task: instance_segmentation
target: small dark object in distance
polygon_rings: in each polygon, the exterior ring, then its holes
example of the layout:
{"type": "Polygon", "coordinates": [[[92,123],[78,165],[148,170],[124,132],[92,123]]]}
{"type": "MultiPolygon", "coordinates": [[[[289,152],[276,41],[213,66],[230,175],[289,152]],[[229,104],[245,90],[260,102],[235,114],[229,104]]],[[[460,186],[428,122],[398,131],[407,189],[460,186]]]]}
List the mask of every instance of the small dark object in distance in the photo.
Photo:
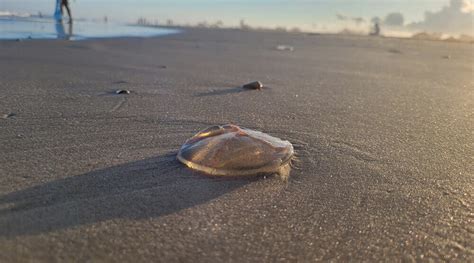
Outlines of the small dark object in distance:
{"type": "Polygon", "coordinates": [[[119,89],[118,91],[117,89],[115,93],[118,94],[130,94],[130,91],[129,90],[119,89]]]}
{"type": "Polygon", "coordinates": [[[403,53],[399,50],[394,48],[390,49],[389,48],[388,52],[396,54],[399,54],[403,53]]]}
{"type": "Polygon", "coordinates": [[[244,89],[248,89],[261,90],[263,88],[263,84],[259,81],[255,81],[250,83],[249,83],[242,86],[244,89]]]}
{"type": "Polygon", "coordinates": [[[3,119],[12,118],[10,117],[14,117],[17,115],[14,113],[9,113],[7,114],[3,114],[2,117],[3,119]]]}

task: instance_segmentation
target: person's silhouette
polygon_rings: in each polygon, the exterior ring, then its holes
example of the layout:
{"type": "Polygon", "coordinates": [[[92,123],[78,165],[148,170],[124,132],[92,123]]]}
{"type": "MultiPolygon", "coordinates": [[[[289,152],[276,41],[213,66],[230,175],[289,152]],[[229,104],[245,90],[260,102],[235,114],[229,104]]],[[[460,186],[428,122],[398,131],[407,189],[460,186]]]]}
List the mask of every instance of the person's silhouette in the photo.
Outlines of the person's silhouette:
{"type": "Polygon", "coordinates": [[[374,28],[373,35],[377,36],[380,35],[380,27],[378,22],[377,21],[374,25],[374,28]]]}
{"type": "Polygon", "coordinates": [[[69,19],[69,23],[72,23],[72,18],[71,11],[69,5],[69,1],[67,0],[60,0],[61,2],[61,13],[64,13],[63,10],[65,7],[68,13],[69,19]]]}

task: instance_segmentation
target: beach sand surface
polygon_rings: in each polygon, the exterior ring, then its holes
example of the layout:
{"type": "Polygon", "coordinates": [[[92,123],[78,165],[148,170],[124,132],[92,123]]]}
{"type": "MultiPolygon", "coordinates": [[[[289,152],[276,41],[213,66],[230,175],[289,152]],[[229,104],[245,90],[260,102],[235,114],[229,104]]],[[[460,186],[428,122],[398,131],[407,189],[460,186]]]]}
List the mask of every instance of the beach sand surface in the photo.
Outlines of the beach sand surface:
{"type": "Polygon", "coordinates": [[[275,32],[205,29],[187,29],[183,33],[156,38],[131,38],[78,41],[35,40],[31,41],[0,41],[0,262],[260,262],[363,261],[417,261],[421,260],[474,261],[473,109],[473,44],[334,35],[311,35],[275,32]],[[286,183],[273,176],[241,178],[213,178],[187,169],[175,159],[179,147],[195,133],[210,125],[231,123],[258,130],[292,142],[296,152],[295,167],[286,183]],[[260,80],[266,87],[261,90],[243,90],[238,86],[260,80]],[[113,94],[118,89],[131,90],[127,96],[113,94]],[[278,45],[292,46],[294,50],[277,50],[278,45]]]}

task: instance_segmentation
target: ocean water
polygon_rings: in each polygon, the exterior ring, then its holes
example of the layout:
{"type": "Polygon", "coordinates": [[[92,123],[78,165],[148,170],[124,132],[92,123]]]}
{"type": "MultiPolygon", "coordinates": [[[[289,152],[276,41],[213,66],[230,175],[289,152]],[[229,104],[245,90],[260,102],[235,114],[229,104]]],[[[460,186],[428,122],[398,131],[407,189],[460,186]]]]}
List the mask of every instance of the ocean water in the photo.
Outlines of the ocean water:
{"type": "MultiPolygon", "coordinates": [[[[435,11],[440,9],[450,1],[448,0],[361,0],[354,1],[350,0],[69,0],[73,16],[77,18],[92,19],[102,19],[106,16],[109,21],[120,22],[135,22],[140,18],[144,18],[153,23],[165,23],[169,20],[181,25],[187,24],[194,25],[200,23],[212,24],[221,21],[224,26],[239,26],[241,20],[253,27],[283,27],[290,28],[297,27],[303,30],[329,30],[352,25],[351,18],[360,18],[367,22],[376,16],[383,18],[390,12],[401,12],[408,23],[422,20],[426,11],[435,11]],[[342,15],[349,19],[345,20],[339,19],[342,15]]],[[[0,12],[11,12],[35,15],[39,13],[50,15],[54,12],[55,0],[0,0],[0,12]]]]}
{"type": "MultiPolygon", "coordinates": [[[[373,28],[375,19],[379,21],[384,35],[389,36],[407,36],[417,32],[432,32],[454,34],[474,34],[472,26],[474,7],[472,0],[361,0],[354,1],[345,0],[69,0],[73,16],[76,20],[89,21],[109,21],[109,25],[100,29],[115,35],[119,27],[112,27],[110,22],[125,24],[136,23],[140,21],[146,24],[167,24],[197,26],[242,27],[295,30],[324,33],[351,32],[355,33],[366,34],[373,28]]],[[[42,17],[51,16],[54,12],[56,0],[0,0],[0,17],[42,17]]],[[[78,24],[73,26],[74,32],[80,32],[82,27],[78,24]]]]}
{"type": "Polygon", "coordinates": [[[178,33],[179,31],[174,29],[151,27],[135,26],[118,23],[92,22],[90,21],[76,21],[73,23],[67,23],[67,20],[59,21],[49,18],[17,17],[0,18],[0,39],[20,40],[23,39],[55,39],[80,40],[94,38],[129,37],[152,37],[178,33]]]}

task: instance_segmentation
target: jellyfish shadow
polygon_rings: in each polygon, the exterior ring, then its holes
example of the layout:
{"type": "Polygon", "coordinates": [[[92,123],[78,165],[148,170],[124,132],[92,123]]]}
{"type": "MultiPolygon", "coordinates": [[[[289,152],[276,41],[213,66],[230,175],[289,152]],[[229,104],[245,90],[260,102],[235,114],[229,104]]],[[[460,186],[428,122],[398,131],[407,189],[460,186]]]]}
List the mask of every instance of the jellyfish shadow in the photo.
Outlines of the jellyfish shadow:
{"type": "Polygon", "coordinates": [[[251,89],[245,89],[241,87],[235,87],[233,88],[221,89],[209,91],[207,92],[203,92],[196,95],[194,96],[197,97],[218,96],[221,95],[233,94],[251,91],[251,89]]]}
{"type": "Polygon", "coordinates": [[[158,217],[180,211],[209,201],[258,179],[259,178],[238,178],[232,179],[208,177],[194,172],[180,164],[176,159],[174,153],[146,159],[57,180],[0,196],[0,237],[12,238],[16,236],[38,234],[115,219],[138,219],[158,217]]]}

